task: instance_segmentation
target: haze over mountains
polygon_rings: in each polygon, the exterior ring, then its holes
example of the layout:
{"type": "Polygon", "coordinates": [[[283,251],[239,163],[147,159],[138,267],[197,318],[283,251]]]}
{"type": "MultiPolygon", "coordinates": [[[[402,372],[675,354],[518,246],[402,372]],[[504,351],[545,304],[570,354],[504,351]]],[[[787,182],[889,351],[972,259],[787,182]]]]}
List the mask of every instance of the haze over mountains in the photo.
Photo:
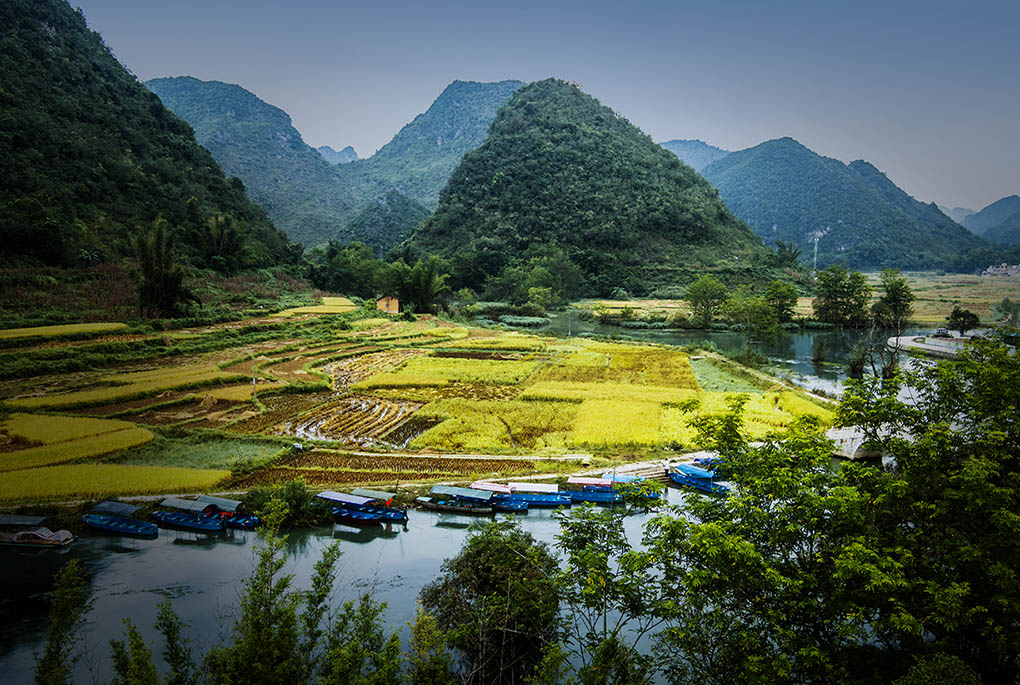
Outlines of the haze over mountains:
{"type": "Polygon", "coordinates": [[[993,243],[1006,244],[1020,244],[1020,196],[1012,195],[1001,199],[987,206],[978,212],[970,214],[963,219],[962,224],[978,235],[993,243]]]}
{"type": "MultiPolygon", "coordinates": [[[[330,158],[330,151],[316,150],[306,144],[286,113],[237,85],[202,81],[189,77],[154,79],[146,84],[172,109],[194,126],[197,139],[208,147],[226,170],[242,179],[256,201],[263,205],[274,221],[293,238],[311,246],[352,234],[348,224],[363,210],[387,196],[386,206],[395,200],[394,190],[432,210],[437,204],[439,191],[464,153],[480,145],[497,110],[522,82],[475,83],[455,81],[443,91],[429,109],[409,123],[372,157],[339,162],[355,153],[330,158]]],[[[379,251],[392,248],[366,235],[379,251]]],[[[407,233],[401,225],[382,233],[407,233]]]]}
{"type": "Polygon", "coordinates": [[[483,145],[464,156],[442,193],[436,213],[415,230],[404,249],[412,258],[435,254],[451,259],[455,284],[479,288],[487,279],[537,267],[551,272],[551,262],[563,273],[578,268],[590,291],[608,293],[615,285],[643,293],[652,287],[684,280],[683,270],[714,269],[746,277],[753,264],[768,255],[760,240],[722,204],[717,194],[703,178],[627,121],[569,82],[549,79],[522,87],[499,112],[483,145]]]}
{"type": "Polygon", "coordinates": [[[660,143],[661,146],[675,154],[684,162],[700,173],[710,164],[726,156],[729,151],[710,145],[700,140],[672,140],[660,143]]]}
{"type": "Polygon", "coordinates": [[[985,244],[932,205],[918,202],[902,191],[874,166],[861,160],[848,164],[820,156],[791,138],[780,138],[744,150],[732,152],[703,168],[704,177],[718,189],[726,205],[770,245],[790,242],[812,256],[816,236],[818,240],[818,267],[841,261],[853,267],[946,268],[962,253],[985,244]]]}
{"type": "Polygon", "coordinates": [[[321,146],[316,149],[323,157],[327,161],[332,164],[344,164],[360,159],[352,146],[348,146],[338,151],[329,146],[321,146]]]}

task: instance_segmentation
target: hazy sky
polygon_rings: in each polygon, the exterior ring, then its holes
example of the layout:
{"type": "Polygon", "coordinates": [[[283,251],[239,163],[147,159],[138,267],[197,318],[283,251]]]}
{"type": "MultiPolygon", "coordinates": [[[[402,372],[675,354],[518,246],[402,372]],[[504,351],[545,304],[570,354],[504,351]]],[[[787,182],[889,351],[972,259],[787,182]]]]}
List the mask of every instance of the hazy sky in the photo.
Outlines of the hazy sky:
{"type": "Polygon", "coordinates": [[[534,0],[449,2],[302,0],[73,0],[122,62],[141,79],[182,75],[239,84],[290,115],[309,145],[354,146],[360,156],[368,156],[430,104],[451,80],[535,80],[553,76],[573,81],[659,141],[694,137],[733,151],[788,134],[819,153],[846,161],[866,158],[917,199],[976,209],[1020,189],[1020,1],[985,2],[800,0],[623,2],[534,0]]]}

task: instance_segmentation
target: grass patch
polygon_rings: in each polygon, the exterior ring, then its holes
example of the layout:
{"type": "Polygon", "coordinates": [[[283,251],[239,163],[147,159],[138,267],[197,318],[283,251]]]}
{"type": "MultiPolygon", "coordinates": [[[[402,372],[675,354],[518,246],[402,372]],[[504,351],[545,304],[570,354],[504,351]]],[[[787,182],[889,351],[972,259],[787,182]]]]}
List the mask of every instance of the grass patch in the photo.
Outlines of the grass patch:
{"type": "Polygon", "coordinates": [[[123,323],[82,323],[80,324],[68,324],[21,328],[4,329],[0,330],[0,340],[35,339],[33,338],[46,339],[87,336],[122,330],[128,327],[123,323]]]}
{"type": "Polygon", "coordinates": [[[746,373],[739,375],[730,371],[723,365],[711,358],[703,358],[690,361],[691,368],[703,390],[715,392],[757,393],[761,391],[761,383],[753,381],[746,373]]]}
{"type": "Polygon", "coordinates": [[[216,436],[194,435],[185,437],[174,437],[158,436],[149,444],[109,458],[105,462],[123,465],[141,466],[182,467],[201,469],[243,469],[253,464],[264,462],[281,451],[281,445],[273,442],[262,442],[251,440],[238,440],[216,436]]]}

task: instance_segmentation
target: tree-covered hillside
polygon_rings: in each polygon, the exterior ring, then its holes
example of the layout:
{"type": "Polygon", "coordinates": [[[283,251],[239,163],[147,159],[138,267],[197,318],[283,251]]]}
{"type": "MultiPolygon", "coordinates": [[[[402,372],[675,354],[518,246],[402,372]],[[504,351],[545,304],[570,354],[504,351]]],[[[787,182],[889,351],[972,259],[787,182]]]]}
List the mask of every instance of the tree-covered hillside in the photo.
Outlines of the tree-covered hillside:
{"type": "Polygon", "coordinates": [[[945,214],[958,223],[964,226],[964,218],[975,213],[975,210],[963,207],[958,207],[950,208],[945,206],[939,205],[939,209],[945,214]]]}
{"type": "Polygon", "coordinates": [[[370,202],[368,206],[352,218],[334,237],[334,241],[341,244],[356,241],[361,242],[371,247],[377,257],[382,257],[394,246],[406,240],[414,228],[429,215],[429,210],[419,203],[395,190],[392,190],[370,202]]]}
{"type": "Polygon", "coordinates": [[[386,190],[363,183],[353,183],[350,177],[340,178],[340,168],[327,162],[320,153],[305,143],[286,112],[268,104],[240,86],[214,81],[205,82],[191,77],[152,79],[145,84],[176,114],[190,123],[199,142],[207,148],[226,171],[242,179],[253,199],[263,206],[276,224],[292,239],[310,246],[322,243],[335,234],[376,194],[386,190]]]}
{"type": "Polygon", "coordinates": [[[464,154],[482,144],[498,109],[508,101],[513,93],[524,84],[519,81],[508,80],[490,83],[455,81],[448,86],[424,113],[417,116],[371,157],[345,166],[342,171],[353,181],[358,177],[370,179],[372,183],[395,188],[405,195],[433,210],[437,205],[439,194],[464,154]]]}
{"type": "Polygon", "coordinates": [[[673,140],[660,143],[662,147],[672,152],[684,162],[700,173],[708,165],[728,155],[729,151],[710,145],[700,140],[695,139],[691,140],[673,140]]]}
{"type": "Polygon", "coordinates": [[[818,155],[791,138],[784,138],[732,153],[704,168],[705,177],[718,189],[727,206],[769,244],[790,242],[811,256],[817,235],[819,267],[842,261],[854,267],[942,268],[951,265],[960,253],[985,245],[934,207],[914,201],[871,165],[861,161],[850,165],[818,155]]]}
{"type": "Polygon", "coordinates": [[[316,149],[325,160],[330,163],[336,165],[349,163],[358,159],[358,155],[352,146],[347,146],[338,151],[329,146],[321,146],[316,149]]]}
{"type": "Polygon", "coordinates": [[[986,233],[1004,224],[1015,214],[1020,211],[1020,195],[1012,195],[1003,198],[964,218],[962,224],[976,234],[986,237],[986,233]]]}
{"type": "Polygon", "coordinates": [[[587,292],[606,293],[617,286],[642,294],[657,285],[689,280],[691,267],[707,267],[747,274],[754,260],[766,253],[759,239],[723,205],[716,191],[698,174],[619,115],[568,82],[550,79],[522,87],[498,113],[484,144],[463,159],[441,194],[438,210],[414,232],[403,250],[409,258],[435,253],[451,259],[455,284],[480,288],[487,279],[554,251],[580,270],[587,283],[587,292]]]}
{"type": "Polygon", "coordinates": [[[990,228],[984,233],[984,238],[988,241],[995,244],[1016,245],[1020,244],[1020,211],[1018,211],[1008,217],[1001,223],[990,228]]]}
{"type": "Polygon", "coordinates": [[[0,5],[0,211],[0,251],[9,262],[30,261],[66,266],[86,257],[89,261],[117,259],[132,253],[132,237],[162,214],[170,225],[184,228],[177,245],[186,258],[198,266],[240,267],[269,265],[293,258],[285,237],[275,229],[263,211],[246,197],[243,185],[236,179],[228,180],[208,152],[196,143],[189,125],[172,114],[115,59],[98,34],[88,29],[83,15],[61,0],[7,0],[0,5]],[[220,231],[234,248],[229,261],[211,262],[209,231],[220,231]]]}

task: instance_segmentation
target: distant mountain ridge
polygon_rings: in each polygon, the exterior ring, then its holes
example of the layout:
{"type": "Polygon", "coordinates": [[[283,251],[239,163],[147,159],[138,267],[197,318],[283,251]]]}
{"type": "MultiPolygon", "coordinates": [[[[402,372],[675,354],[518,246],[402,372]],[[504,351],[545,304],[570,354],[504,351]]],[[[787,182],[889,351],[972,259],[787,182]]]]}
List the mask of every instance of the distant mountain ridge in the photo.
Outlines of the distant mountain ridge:
{"type": "Polygon", "coordinates": [[[86,260],[114,261],[133,254],[133,238],[161,215],[177,233],[177,254],[196,266],[226,270],[270,265],[294,259],[285,236],[275,229],[263,210],[249,200],[240,181],[227,178],[212,156],[196,142],[191,126],[173,114],[115,58],[97,33],[88,29],[83,14],[62,0],[8,0],[0,5],[0,132],[0,236],[0,250],[9,260],[30,259],[62,266],[86,260]]]}
{"type": "Polygon", "coordinates": [[[335,240],[340,244],[357,241],[370,246],[377,257],[384,257],[390,249],[406,240],[414,228],[424,220],[430,213],[423,205],[395,190],[391,191],[371,201],[368,206],[352,218],[335,236],[335,240]]]}
{"type": "Polygon", "coordinates": [[[968,216],[975,213],[975,210],[962,207],[949,208],[938,204],[938,208],[945,214],[959,224],[963,225],[963,219],[968,216]]]}
{"type": "Polygon", "coordinates": [[[348,146],[338,151],[327,145],[328,146],[321,146],[316,149],[324,159],[328,162],[335,165],[344,164],[360,159],[352,146],[348,146]]]}
{"type": "Polygon", "coordinates": [[[1006,232],[1000,227],[1010,221],[1012,216],[1020,211],[1020,195],[1010,195],[990,204],[979,211],[964,218],[962,224],[976,234],[980,235],[993,242],[1002,242],[993,239],[989,234],[997,235],[1006,232]]]}
{"type": "Polygon", "coordinates": [[[754,263],[768,254],[757,237],[723,205],[714,189],[698,174],[627,121],[572,84],[553,78],[521,87],[496,115],[484,144],[465,155],[441,193],[438,210],[414,231],[402,250],[411,259],[435,253],[451,260],[454,284],[479,288],[493,278],[539,262],[545,278],[557,279],[548,265],[568,262],[581,271],[588,293],[606,294],[616,286],[641,294],[656,286],[693,280],[695,271],[714,270],[740,278],[749,274],[754,263]]]}
{"type": "Polygon", "coordinates": [[[718,189],[726,205],[770,245],[780,241],[798,246],[806,256],[812,255],[817,237],[819,267],[842,261],[853,267],[944,268],[963,252],[984,246],[984,242],[959,226],[932,204],[923,204],[906,194],[871,164],[860,160],[848,165],[834,159],[822,157],[791,138],[771,140],[745,150],[733,152],[706,167],[702,173],[718,189]]]}
{"type": "Polygon", "coordinates": [[[710,164],[728,155],[729,151],[710,145],[700,140],[694,139],[690,140],[674,140],[658,143],[663,147],[677,155],[680,159],[700,173],[710,164]]]}
{"type": "MultiPolygon", "coordinates": [[[[522,82],[479,83],[455,81],[446,88],[427,110],[408,124],[372,157],[335,165],[305,143],[286,112],[263,101],[240,86],[183,77],[150,80],[147,84],[173,111],[193,125],[197,138],[229,172],[241,178],[251,193],[283,230],[293,239],[312,247],[346,235],[354,217],[395,190],[430,209],[437,205],[439,191],[464,153],[482,143],[496,111],[522,82]]],[[[380,235],[396,235],[401,231],[383,231],[380,235]]],[[[395,245],[376,245],[384,252],[395,245]]]]}

